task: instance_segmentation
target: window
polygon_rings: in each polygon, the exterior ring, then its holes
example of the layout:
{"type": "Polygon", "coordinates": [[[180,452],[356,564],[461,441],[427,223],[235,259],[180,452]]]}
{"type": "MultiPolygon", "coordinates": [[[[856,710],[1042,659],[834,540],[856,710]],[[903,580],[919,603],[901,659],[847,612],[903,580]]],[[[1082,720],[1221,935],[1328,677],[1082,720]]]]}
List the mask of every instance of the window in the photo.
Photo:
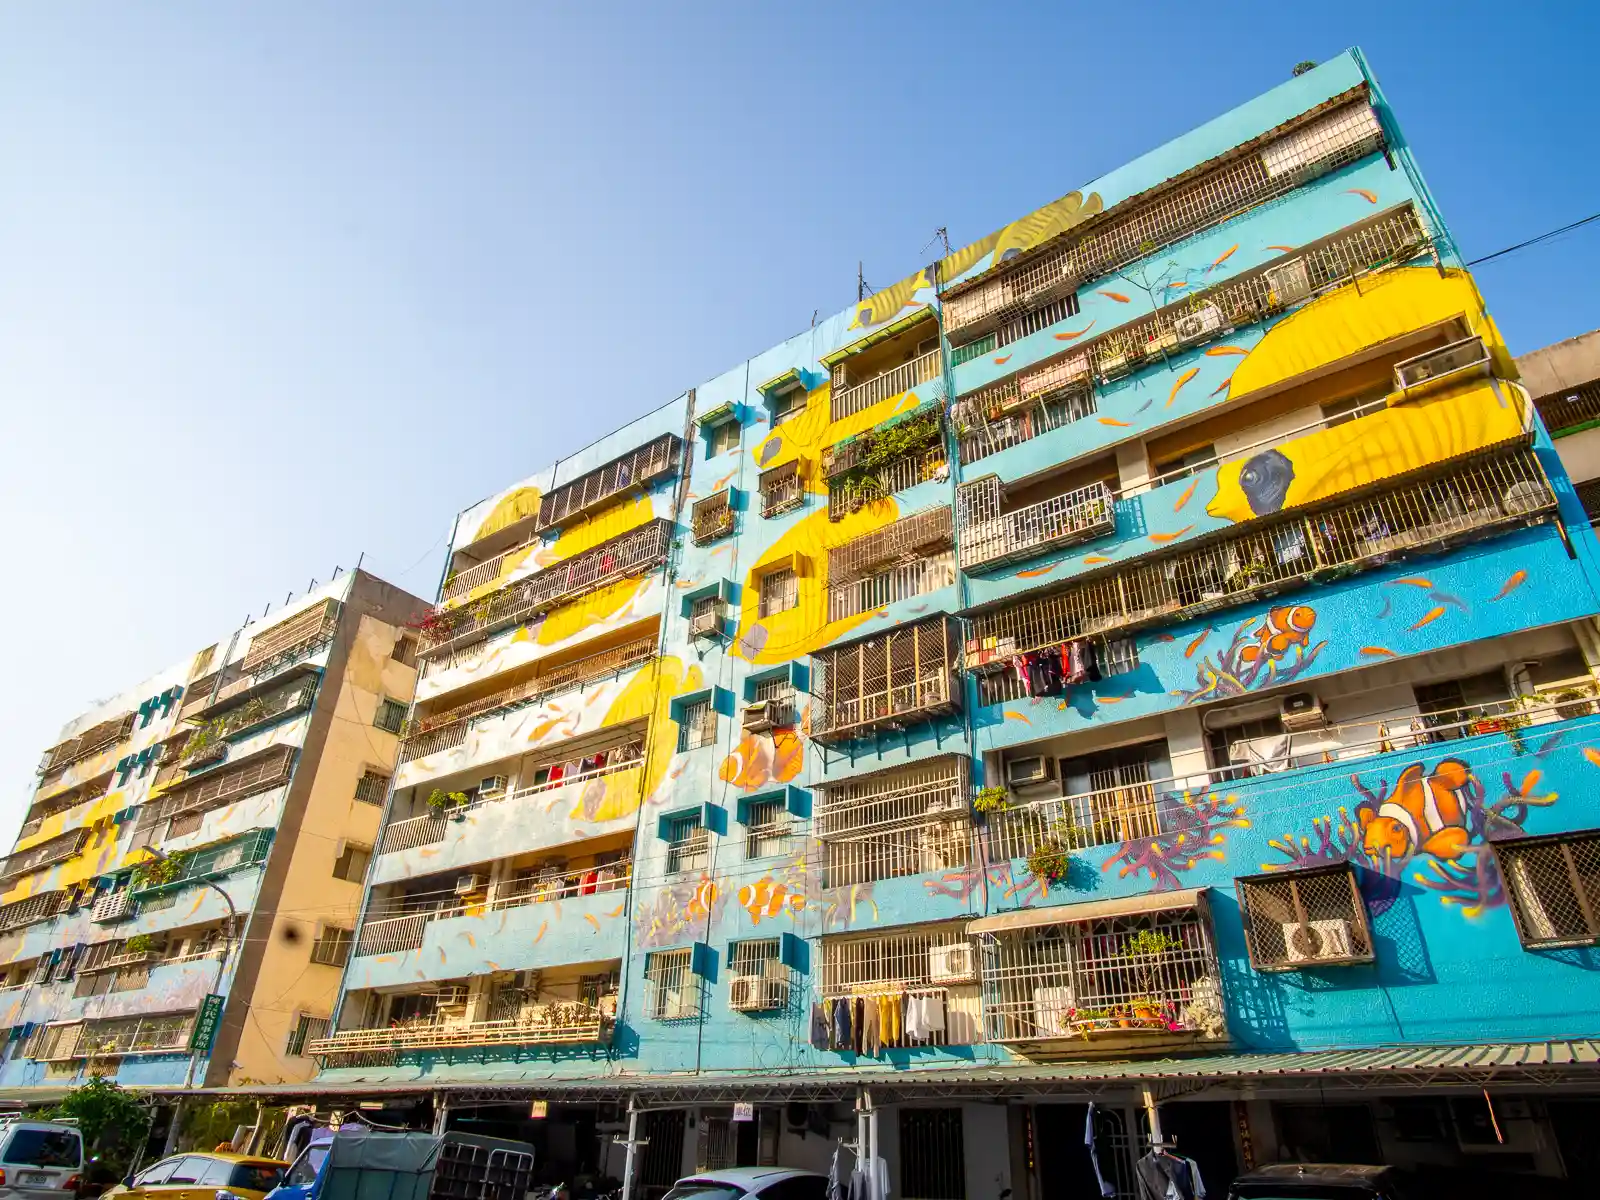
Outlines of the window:
{"type": "Polygon", "coordinates": [[[799,472],[800,462],[795,460],[763,472],[759,478],[762,516],[768,518],[775,517],[798,507],[804,502],[804,482],[799,472]]]}
{"type": "Polygon", "coordinates": [[[81,1136],[77,1130],[60,1131],[22,1128],[11,1133],[4,1157],[5,1163],[29,1166],[78,1168],[82,1163],[81,1136]]]}
{"type": "Polygon", "coordinates": [[[698,814],[673,819],[669,826],[668,849],[666,867],[667,873],[679,873],[704,870],[708,862],[709,836],[698,814]]]}
{"type": "Polygon", "coordinates": [[[1206,444],[1154,465],[1153,475],[1165,483],[1194,474],[1196,471],[1212,465],[1218,458],[1213,444],[1206,444]]]}
{"type": "Polygon", "coordinates": [[[794,609],[798,603],[798,577],[793,568],[785,568],[764,574],[760,580],[759,615],[763,618],[794,609]]]}
{"type": "Polygon", "coordinates": [[[1284,734],[1281,716],[1274,715],[1230,724],[1224,728],[1207,730],[1208,763],[1213,770],[1227,772],[1222,778],[1229,779],[1244,778],[1248,773],[1247,767],[1239,765],[1271,760],[1284,734]]]}
{"type": "Polygon", "coordinates": [[[690,608],[690,620],[691,636],[699,636],[716,633],[720,626],[722,600],[714,594],[693,599],[690,608]]]}
{"type": "Polygon", "coordinates": [[[226,1175],[220,1182],[224,1186],[244,1195],[270,1192],[281,1182],[282,1168],[265,1163],[223,1163],[217,1164],[226,1169],[226,1175]]]}
{"type": "Polygon", "coordinates": [[[646,980],[649,988],[648,1011],[652,1020],[681,1020],[699,1017],[698,977],[691,973],[692,949],[685,949],[653,953],[647,957],[646,980]]]}
{"type": "Polygon", "coordinates": [[[291,1028],[286,1047],[286,1053],[291,1056],[304,1056],[306,1045],[310,1042],[326,1037],[330,1027],[329,1018],[313,1016],[309,1014],[299,1014],[291,1028]]]}
{"type": "Polygon", "coordinates": [[[786,674],[756,682],[751,694],[753,703],[766,703],[768,707],[768,718],[774,727],[792,726],[796,723],[795,710],[795,692],[793,684],[786,674]]]}
{"type": "Polygon", "coordinates": [[[352,942],[352,931],[334,926],[327,926],[321,932],[314,943],[311,952],[311,962],[323,965],[342,967],[348,959],[352,942]]]}
{"type": "Polygon", "coordinates": [[[139,1175],[135,1181],[136,1186],[141,1187],[164,1183],[169,1179],[175,1169],[182,1160],[174,1158],[157,1164],[139,1175]]]}
{"type": "Polygon", "coordinates": [[[725,489],[694,503],[691,512],[691,524],[692,538],[696,544],[704,544],[732,533],[734,528],[734,516],[730,489],[725,489]]]}
{"type": "Polygon", "coordinates": [[[954,1107],[944,1108],[901,1108],[899,1115],[899,1138],[901,1171],[900,1186],[902,1195],[908,1200],[959,1200],[966,1195],[962,1109],[954,1107]]]}
{"type": "Polygon", "coordinates": [[[381,806],[386,797],[390,782],[390,776],[379,772],[368,770],[363,773],[356,786],[355,799],[364,803],[381,806]]]}
{"type": "Polygon", "coordinates": [[[752,859],[777,856],[790,853],[792,838],[791,820],[782,799],[770,799],[750,804],[747,810],[746,857],[752,859]]]}
{"type": "Polygon", "coordinates": [[[181,1159],[177,1162],[172,1173],[167,1180],[167,1184],[194,1184],[198,1182],[210,1160],[192,1155],[181,1159]]]}
{"type": "Polygon", "coordinates": [[[680,753],[696,749],[714,743],[716,736],[716,715],[710,696],[684,705],[681,711],[678,749],[680,753]]]}
{"type": "Polygon", "coordinates": [[[713,427],[709,435],[711,458],[737,450],[740,440],[740,426],[738,421],[722,421],[713,427]]]}
{"type": "Polygon", "coordinates": [[[788,967],[782,962],[779,938],[763,938],[737,942],[730,947],[729,1007],[732,1011],[748,1013],[775,1011],[786,1007],[789,997],[788,967]]]}
{"type": "Polygon", "coordinates": [[[1238,880],[1250,958],[1257,971],[1293,970],[1373,961],[1374,954],[1366,912],[1353,870],[1347,863],[1332,868],[1282,872],[1238,880]]]}
{"type": "Polygon", "coordinates": [[[346,881],[359,883],[363,881],[371,852],[371,847],[353,843],[347,843],[335,862],[333,872],[335,878],[346,881]]]}
{"type": "Polygon", "coordinates": [[[409,635],[402,635],[396,642],[391,654],[393,660],[409,666],[414,666],[416,662],[417,639],[409,635]]]}
{"type": "Polygon", "coordinates": [[[775,428],[802,413],[806,402],[806,393],[804,387],[798,382],[786,386],[770,396],[771,426],[775,428]]]}
{"type": "Polygon", "coordinates": [[[1600,940],[1600,830],[1581,833],[1495,844],[1495,852],[1505,881],[1519,935],[1525,947],[1533,948],[1593,944],[1600,940]]]}
{"type": "Polygon", "coordinates": [[[373,721],[374,727],[393,733],[399,733],[403,725],[407,710],[406,704],[392,699],[385,699],[380,702],[373,721]]]}

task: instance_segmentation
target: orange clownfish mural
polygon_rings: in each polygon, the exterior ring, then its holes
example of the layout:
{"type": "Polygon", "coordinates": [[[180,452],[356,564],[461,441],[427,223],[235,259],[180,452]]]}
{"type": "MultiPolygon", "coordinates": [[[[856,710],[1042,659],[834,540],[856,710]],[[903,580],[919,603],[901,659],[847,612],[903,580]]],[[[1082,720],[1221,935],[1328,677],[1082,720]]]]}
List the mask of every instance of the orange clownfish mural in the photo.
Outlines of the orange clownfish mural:
{"type": "Polygon", "coordinates": [[[1447,859],[1457,859],[1467,849],[1470,839],[1460,793],[1466,786],[1471,774],[1469,766],[1457,759],[1445,759],[1425,778],[1421,764],[1411,764],[1402,772],[1392,792],[1375,809],[1364,812],[1363,847],[1374,860],[1401,860],[1420,852],[1447,859]]]}

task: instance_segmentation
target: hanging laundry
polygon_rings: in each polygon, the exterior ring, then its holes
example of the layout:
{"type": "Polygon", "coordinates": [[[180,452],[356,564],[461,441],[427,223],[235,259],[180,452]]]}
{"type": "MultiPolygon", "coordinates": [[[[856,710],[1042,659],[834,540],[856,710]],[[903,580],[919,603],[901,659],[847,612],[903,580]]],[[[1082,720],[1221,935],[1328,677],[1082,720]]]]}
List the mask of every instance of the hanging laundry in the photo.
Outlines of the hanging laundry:
{"type": "Polygon", "coordinates": [[[1099,661],[1100,655],[1093,641],[1083,641],[1086,676],[1088,682],[1099,682],[1103,676],[1099,661]]]}
{"type": "MultiPolygon", "coordinates": [[[[1095,1127],[1096,1105],[1091,1102],[1088,1106],[1085,1125],[1084,1141],[1088,1151],[1101,1196],[1109,1200],[1116,1195],[1115,1186],[1105,1178],[1100,1166],[1095,1139],[1095,1127]]],[[[838,1160],[835,1154],[835,1165],[838,1160]]]]}
{"type": "Polygon", "coordinates": [[[924,1024],[930,1038],[943,1041],[947,1026],[944,994],[936,992],[923,997],[923,1010],[924,1024]]]}
{"type": "Polygon", "coordinates": [[[853,1033],[851,1025],[851,1001],[847,998],[838,998],[833,1001],[832,1026],[832,1049],[836,1051],[847,1051],[853,1046],[853,1033]]]}
{"type": "Polygon", "coordinates": [[[1011,656],[1010,663],[1025,695],[1031,697],[1033,694],[1025,660],[1022,656],[1011,656]]]}
{"type": "Polygon", "coordinates": [[[863,998],[857,996],[851,1000],[852,1016],[852,1048],[857,1055],[863,1054],[864,1044],[865,1020],[864,1021],[865,1002],[863,998]]]}
{"type": "Polygon", "coordinates": [[[902,1035],[899,1001],[893,994],[883,994],[878,997],[880,1016],[880,1039],[885,1046],[898,1046],[902,1035]]]}
{"type": "Polygon", "coordinates": [[[874,1056],[880,1054],[882,1049],[881,1028],[881,1009],[877,997],[867,997],[865,1000],[859,1036],[863,1053],[874,1056]]]}
{"type": "Polygon", "coordinates": [[[1170,1153],[1158,1148],[1147,1154],[1136,1163],[1135,1176],[1138,1200],[1204,1200],[1205,1192],[1198,1170],[1192,1160],[1170,1153]]]}
{"type": "Polygon", "coordinates": [[[827,1014],[822,1003],[814,1003],[811,1010],[810,1029],[810,1043],[816,1050],[829,1050],[829,1024],[827,1014]]]}

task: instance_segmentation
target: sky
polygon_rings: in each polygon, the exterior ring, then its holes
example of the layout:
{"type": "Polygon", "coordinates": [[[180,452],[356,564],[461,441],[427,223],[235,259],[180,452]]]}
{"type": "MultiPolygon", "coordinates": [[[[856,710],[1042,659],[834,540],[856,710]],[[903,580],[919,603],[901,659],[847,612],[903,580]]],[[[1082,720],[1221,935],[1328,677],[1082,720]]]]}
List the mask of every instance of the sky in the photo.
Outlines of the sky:
{"type": "MultiPolygon", "coordinates": [[[[0,508],[8,551],[0,582],[0,627],[10,628],[0,700],[0,837],[19,824],[39,757],[65,722],[354,562],[431,599],[454,513],[853,302],[857,264],[881,288],[931,260],[938,227],[960,246],[1285,80],[1297,62],[1364,48],[1466,257],[1480,256],[1600,210],[1593,53],[1600,17],[1593,3],[1356,0],[1340,5],[1240,4],[778,3],[301,2],[56,1],[0,5],[0,508]]],[[[1600,326],[1600,223],[1484,267],[1479,281],[1514,353],[1600,326]]]]}

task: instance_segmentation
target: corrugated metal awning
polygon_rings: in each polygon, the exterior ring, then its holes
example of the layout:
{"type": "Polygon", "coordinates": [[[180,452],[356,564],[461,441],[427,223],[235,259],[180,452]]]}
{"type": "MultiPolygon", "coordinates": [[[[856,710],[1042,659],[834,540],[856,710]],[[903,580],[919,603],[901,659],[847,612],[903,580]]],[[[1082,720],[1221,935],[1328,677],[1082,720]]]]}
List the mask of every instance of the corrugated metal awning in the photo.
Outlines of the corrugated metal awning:
{"type": "Polygon", "coordinates": [[[1195,907],[1204,888],[1145,894],[1083,903],[1021,909],[975,920],[967,925],[968,933],[998,933],[1051,925],[1175,910],[1195,907]]]}
{"type": "Polygon", "coordinates": [[[837,363],[854,356],[873,346],[885,341],[920,323],[933,317],[933,309],[925,304],[909,314],[899,318],[819,358],[822,365],[830,368],[837,363]]]}

